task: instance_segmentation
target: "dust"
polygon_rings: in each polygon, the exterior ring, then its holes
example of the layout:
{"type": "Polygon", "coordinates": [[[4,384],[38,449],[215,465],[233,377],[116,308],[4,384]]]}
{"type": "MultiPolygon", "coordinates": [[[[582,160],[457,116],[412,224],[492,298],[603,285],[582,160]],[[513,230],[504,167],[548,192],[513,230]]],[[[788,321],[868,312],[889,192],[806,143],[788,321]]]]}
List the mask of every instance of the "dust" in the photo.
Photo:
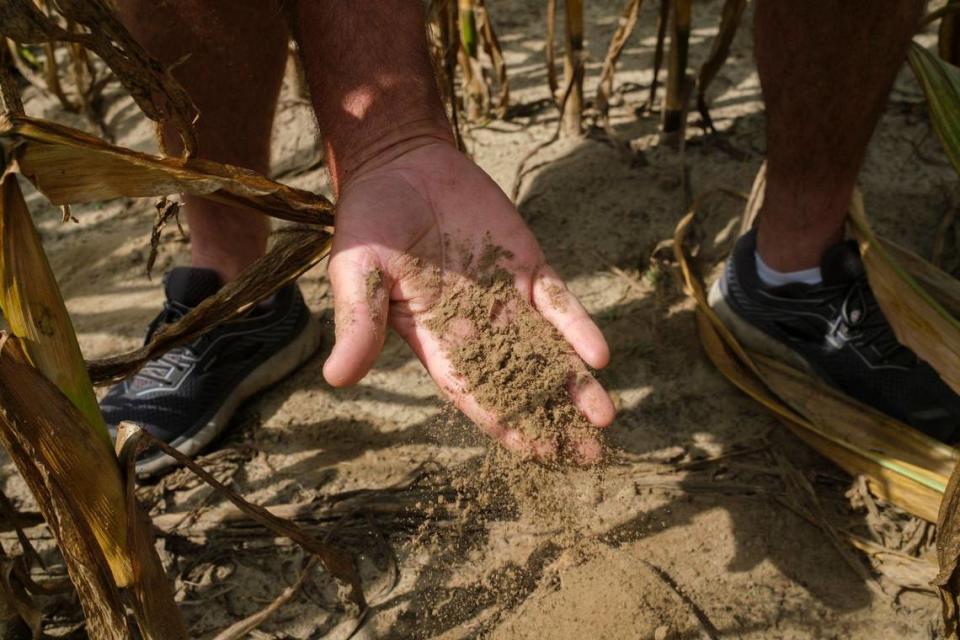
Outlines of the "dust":
{"type": "Polygon", "coordinates": [[[366,293],[368,301],[373,301],[380,294],[382,282],[382,273],[378,267],[375,267],[367,273],[365,282],[366,284],[366,293]]]}
{"type": "Polygon", "coordinates": [[[551,306],[556,310],[562,312],[566,312],[568,308],[567,292],[565,288],[555,283],[551,283],[547,288],[547,293],[551,306]]]}
{"type": "Polygon", "coordinates": [[[375,267],[368,272],[365,279],[366,297],[368,307],[371,319],[376,323],[380,320],[381,312],[381,298],[384,294],[383,289],[383,275],[379,267],[375,267]]]}

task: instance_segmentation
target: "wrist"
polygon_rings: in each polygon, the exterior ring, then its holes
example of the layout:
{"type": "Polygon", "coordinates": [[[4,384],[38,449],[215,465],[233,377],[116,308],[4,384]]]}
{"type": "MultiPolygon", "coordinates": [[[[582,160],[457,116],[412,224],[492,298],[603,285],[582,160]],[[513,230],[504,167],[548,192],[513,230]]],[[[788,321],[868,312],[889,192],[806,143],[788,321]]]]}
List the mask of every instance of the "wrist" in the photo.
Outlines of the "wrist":
{"type": "Polygon", "coordinates": [[[349,139],[335,137],[326,141],[331,175],[335,188],[338,193],[352,180],[366,173],[384,165],[416,149],[435,144],[444,144],[455,145],[453,134],[445,116],[438,117],[426,116],[418,119],[392,123],[379,127],[368,127],[349,139]]]}

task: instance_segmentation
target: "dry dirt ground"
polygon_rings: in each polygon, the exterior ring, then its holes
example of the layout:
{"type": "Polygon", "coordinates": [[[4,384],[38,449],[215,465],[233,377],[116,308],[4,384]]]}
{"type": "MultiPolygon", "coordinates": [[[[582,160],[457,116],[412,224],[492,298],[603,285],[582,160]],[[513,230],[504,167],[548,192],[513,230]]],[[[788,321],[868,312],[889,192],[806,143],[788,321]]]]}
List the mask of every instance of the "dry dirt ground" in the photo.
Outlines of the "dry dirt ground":
{"type": "MultiPolygon", "coordinates": [[[[802,471],[834,524],[871,536],[865,514],[846,495],[855,482],[807,448],[715,371],[700,350],[690,305],[676,285],[671,265],[654,249],[673,232],[689,196],[720,186],[747,191],[764,156],[763,113],[753,61],[749,14],[710,96],[719,134],[705,137],[692,114],[684,155],[658,135],[656,115],[636,116],[650,78],[656,3],[646,3],[616,81],[628,89],[613,111],[610,131],[559,142],[536,157],[537,169],[524,181],[518,204],[551,261],[596,319],[612,346],[612,365],[600,374],[620,409],[608,436],[613,462],[603,473],[549,474],[540,489],[576,519],[551,517],[528,486],[514,492],[496,484],[521,480],[524,472],[483,472],[488,444],[448,411],[408,347],[392,335],[371,374],[353,389],[334,390],[323,381],[320,368],[333,340],[331,295],[322,265],[302,278],[304,294],[325,328],[325,347],[293,377],[242,407],[231,430],[203,462],[250,500],[286,509],[316,533],[358,551],[372,607],[359,638],[809,638],[933,638],[938,608],[934,596],[914,591],[880,593],[847,564],[820,528],[795,514],[782,479],[786,465],[802,471]],[[689,183],[681,181],[683,162],[689,167],[689,183]]],[[[143,496],[160,526],[162,555],[177,580],[177,598],[194,637],[205,637],[258,610],[296,580],[304,559],[296,547],[224,512],[223,502],[180,471],[144,487],[143,496]]],[[[59,224],[58,215],[32,190],[29,197],[88,358],[136,347],[161,301],[160,272],[188,260],[188,247],[173,229],[166,231],[153,280],[144,274],[153,204],[145,200],[75,208],[78,224],[59,224]]],[[[956,179],[930,130],[919,89],[906,70],[901,76],[869,151],[862,179],[869,211],[878,230],[929,256],[938,222],[956,203],[956,179]]],[[[514,102],[534,106],[547,96],[543,58],[543,2],[490,2],[509,62],[514,102]]],[[[469,152],[509,193],[521,157],[556,128],[556,110],[543,106],[512,119],[466,128],[469,152]]],[[[292,600],[250,637],[263,638],[342,637],[349,623],[327,578],[315,571],[292,600]]],[[[314,126],[308,108],[285,96],[276,122],[276,175],[297,187],[327,190],[323,168],[314,166],[314,126]]],[[[603,54],[621,7],[612,0],[588,2],[588,96],[592,96],[603,54]]],[[[129,100],[118,95],[110,102],[106,122],[122,144],[152,149],[152,130],[129,100]]],[[[702,62],[719,19],[719,1],[696,3],[690,61],[702,62]]],[[[84,127],[40,96],[31,97],[27,112],[84,127]]],[[[24,489],[7,462],[4,489],[29,508],[24,489]]],[[[710,209],[720,224],[736,218],[739,204],[721,201],[710,209]]],[[[77,611],[62,605],[52,618],[66,627],[77,611]]],[[[890,530],[905,532],[917,524],[900,518],[890,530]]]]}

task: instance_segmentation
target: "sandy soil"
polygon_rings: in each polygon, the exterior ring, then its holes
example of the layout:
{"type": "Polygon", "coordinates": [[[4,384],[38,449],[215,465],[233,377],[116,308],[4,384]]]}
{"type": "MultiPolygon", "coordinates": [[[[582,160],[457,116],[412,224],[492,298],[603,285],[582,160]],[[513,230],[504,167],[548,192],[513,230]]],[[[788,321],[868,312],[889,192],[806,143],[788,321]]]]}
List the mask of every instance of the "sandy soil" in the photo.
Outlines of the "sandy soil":
{"type": "MultiPolygon", "coordinates": [[[[560,142],[540,154],[520,193],[519,208],[540,239],[548,258],[595,317],[610,341],[614,362],[600,376],[615,398],[620,414],[607,434],[615,462],[602,474],[548,474],[540,489],[578,514],[577,525],[551,520],[528,491],[513,492],[501,485],[518,474],[490,472],[486,442],[446,409],[419,363],[397,336],[391,336],[372,373],[354,389],[334,390],[323,381],[320,368],[333,340],[331,296],[322,265],[301,280],[307,302],[322,318],[327,337],[322,351],[290,379],[242,407],[231,430],[204,462],[245,496],[266,505],[296,505],[306,526],[358,551],[373,607],[360,636],[371,638],[732,638],[931,638],[939,609],[933,596],[913,591],[878,593],[844,562],[821,528],[795,515],[781,478],[786,464],[803,471],[834,525],[872,536],[865,513],[845,496],[854,481],[812,452],[711,368],[698,343],[690,305],[678,289],[670,264],[654,251],[684,213],[683,162],[689,167],[689,194],[721,186],[747,191],[764,156],[763,118],[749,28],[743,28],[711,94],[718,135],[704,138],[693,115],[684,155],[657,134],[657,116],[635,116],[646,90],[627,92],[613,111],[610,132],[560,142]],[[325,516],[330,505],[340,505],[337,518],[325,516]]],[[[74,210],[80,224],[63,224],[38,194],[30,193],[42,231],[87,357],[134,348],[161,303],[160,272],[188,260],[188,247],[173,230],[166,233],[153,280],[144,273],[153,210],[149,201],[113,202],[74,210]]],[[[261,608],[296,578],[303,556],[286,542],[239,521],[209,529],[222,513],[220,500],[180,471],[144,488],[143,497],[164,525],[160,545],[177,582],[177,595],[192,633],[202,638],[261,608]]],[[[879,231],[928,256],[940,217],[957,203],[956,179],[931,132],[918,88],[907,72],[901,76],[869,151],[862,179],[869,211],[879,231]]],[[[531,105],[547,96],[542,58],[543,2],[491,2],[510,66],[514,101],[531,105]]],[[[556,112],[546,107],[529,116],[467,129],[468,150],[509,193],[521,157],[556,127],[556,112]]],[[[347,624],[328,580],[320,572],[252,638],[314,638],[347,624]]],[[[302,171],[314,158],[314,126],[307,108],[285,98],[277,119],[275,172],[291,185],[326,190],[323,168],[302,171]]],[[[616,80],[647,86],[654,39],[655,3],[647,3],[616,80]]],[[[592,96],[602,56],[620,10],[613,0],[589,2],[587,96],[592,96]]],[[[151,129],[127,98],[116,97],[106,121],[123,144],[151,149],[151,129]]],[[[706,56],[722,4],[714,0],[696,4],[690,57],[695,66],[706,56]]],[[[28,112],[84,127],[36,95],[27,105],[28,112]]],[[[7,462],[4,490],[30,506],[22,486],[7,462]]],[[[719,203],[711,209],[719,226],[738,216],[736,203],[719,203]]],[[[65,624],[77,614],[64,606],[54,618],[65,624]]],[[[894,527],[917,526],[904,517],[894,527]]]]}

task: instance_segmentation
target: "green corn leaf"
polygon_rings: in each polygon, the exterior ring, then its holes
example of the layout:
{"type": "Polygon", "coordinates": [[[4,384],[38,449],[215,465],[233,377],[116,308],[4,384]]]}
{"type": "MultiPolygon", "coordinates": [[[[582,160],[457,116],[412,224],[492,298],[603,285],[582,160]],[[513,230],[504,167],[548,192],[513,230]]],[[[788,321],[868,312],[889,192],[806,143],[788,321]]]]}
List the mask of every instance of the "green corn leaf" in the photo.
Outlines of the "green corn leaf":
{"type": "Polygon", "coordinates": [[[908,61],[922,87],[928,103],[932,123],[945,152],[955,169],[960,175],[960,69],[928,51],[917,43],[912,42],[908,54],[908,61]]]}
{"type": "Polygon", "coordinates": [[[0,306],[13,334],[21,339],[30,362],[65,394],[81,412],[89,425],[109,448],[110,438],[99,408],[74,329],[21,191],[15,172],[8,170],[0,179],[0,306]]]}

